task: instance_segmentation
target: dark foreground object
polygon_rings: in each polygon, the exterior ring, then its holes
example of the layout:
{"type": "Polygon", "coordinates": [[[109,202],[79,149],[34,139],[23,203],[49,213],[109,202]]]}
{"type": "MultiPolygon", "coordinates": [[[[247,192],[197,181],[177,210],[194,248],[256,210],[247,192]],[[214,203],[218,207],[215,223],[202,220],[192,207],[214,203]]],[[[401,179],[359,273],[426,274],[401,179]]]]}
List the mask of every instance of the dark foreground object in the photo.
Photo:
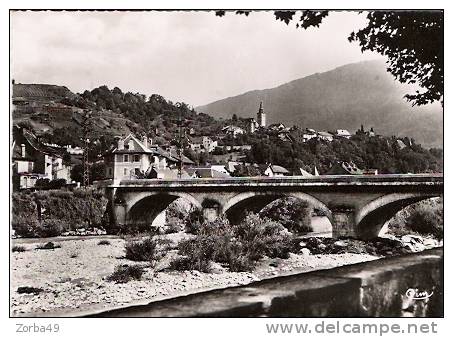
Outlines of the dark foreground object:
{"type": "Polygon", "coordinates": [[[205,292],[151,303],[147,305],[136,306],[109,311],[89,316],[93,317],[408,317],[443,317],[443,248],[438,248],[419,253],[389,258],[331,269],[270,279],[242,286],[205,292]]]}

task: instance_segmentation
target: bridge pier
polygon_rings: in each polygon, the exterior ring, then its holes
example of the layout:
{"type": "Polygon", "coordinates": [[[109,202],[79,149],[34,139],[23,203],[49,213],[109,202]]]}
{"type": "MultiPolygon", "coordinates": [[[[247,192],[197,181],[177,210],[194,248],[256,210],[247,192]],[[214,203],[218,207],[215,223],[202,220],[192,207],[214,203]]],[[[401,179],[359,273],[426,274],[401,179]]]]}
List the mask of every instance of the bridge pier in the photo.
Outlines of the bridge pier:
{"type": "Polygon", "coordinates": [[[354,208],[350,207],[343,207],[331,209],[332,215],[332,237],[336,238],[341,237],[345,237],[358,238],[358,234],[356,228],[356,212],[354,208]]]}
{"type": "Polygon", "coordinates": [[[217,206],[214,206],[210,207],[203,207],[202,211],[203,213],[203,218],[208,222],[212,222],[219,218],[221,214],[220,213],[220,208],[217,206]]]}

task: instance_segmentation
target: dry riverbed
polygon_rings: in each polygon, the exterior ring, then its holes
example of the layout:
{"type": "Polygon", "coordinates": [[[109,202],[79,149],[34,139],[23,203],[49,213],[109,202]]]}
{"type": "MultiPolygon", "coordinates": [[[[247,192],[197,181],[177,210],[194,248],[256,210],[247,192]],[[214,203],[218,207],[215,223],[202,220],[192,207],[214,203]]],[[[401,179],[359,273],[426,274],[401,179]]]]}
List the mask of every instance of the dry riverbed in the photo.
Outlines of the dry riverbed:
{"type": "MultiPolygon", "coordinates": [[[[196,271],[170,271],[166,269],[169,261],[177,252],[172,251],[162,260],[154,266],[148,268],[140,281],[135,280],[122,284],[107,281],[106,277],[111,274],[116,266],[122,264],[147,264],[129,261],[124,258],[124,240],[119,238],[109,238],[110,245],[97,245],[102,238],[92,237],[90,238],[74,238],[57,241],[61,247],[53,250],[35,250],[40,243],[35,240],[13,240],[12,245],[24,246],[27,251],[11,253],[11,315],[16,316],[75,316],[135,304],[148,303],[152,301],[200,291],[245,284],[266,278],[327,268],[373,260],[376,256],[349,253],[318,255],[303,255],[291,254],[290,259],[262,259],[253,272],[230,272],[219,266],[214,273],[203,273],[196,271]],[[44,289],[38,294],[19,294],[16,289],[27,286],[44,289]]],[[[175,234],[169,234],[169,238],[175,240],[181,239],[175,234]]]]}

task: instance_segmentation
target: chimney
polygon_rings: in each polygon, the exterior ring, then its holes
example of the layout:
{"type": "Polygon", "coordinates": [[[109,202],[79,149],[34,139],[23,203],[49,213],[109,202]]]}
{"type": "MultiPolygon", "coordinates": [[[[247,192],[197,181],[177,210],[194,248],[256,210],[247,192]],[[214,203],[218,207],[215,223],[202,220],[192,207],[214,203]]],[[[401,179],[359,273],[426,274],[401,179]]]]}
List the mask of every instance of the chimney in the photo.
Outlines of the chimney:
{"type": "Polygon", "coordinates": [[[143,138],[142,143],[143,141],[143,145],[146,147],[144,148],[148,148],[148,139],[146,135],[144,135],[143,138]]]}
{"type": "Polygon", "coordinates": [[[124,150],[124,141],[123,139],[119,139],[118,142],[118,147],[117,145],[118,150],[124,150]]]}
{"type": "Polygon", "coordinates": [[[24,157],[26,156],[26,149],[25,144],[21,144],[21,156],[24,157]]]}

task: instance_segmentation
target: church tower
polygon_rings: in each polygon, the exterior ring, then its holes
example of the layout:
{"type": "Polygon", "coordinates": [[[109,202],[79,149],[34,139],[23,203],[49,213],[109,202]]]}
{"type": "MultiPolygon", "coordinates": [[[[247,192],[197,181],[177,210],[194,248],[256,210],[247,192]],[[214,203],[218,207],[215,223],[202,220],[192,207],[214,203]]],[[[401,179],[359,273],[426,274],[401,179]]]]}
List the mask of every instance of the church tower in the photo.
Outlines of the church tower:
{"type": "Polygon", "coordinates": [[[261,127],[266,127],[266,115],[263,109],[263,103],[261,100],[259,110],[257,114],[257,118],[258,126],[261,127]]]}

